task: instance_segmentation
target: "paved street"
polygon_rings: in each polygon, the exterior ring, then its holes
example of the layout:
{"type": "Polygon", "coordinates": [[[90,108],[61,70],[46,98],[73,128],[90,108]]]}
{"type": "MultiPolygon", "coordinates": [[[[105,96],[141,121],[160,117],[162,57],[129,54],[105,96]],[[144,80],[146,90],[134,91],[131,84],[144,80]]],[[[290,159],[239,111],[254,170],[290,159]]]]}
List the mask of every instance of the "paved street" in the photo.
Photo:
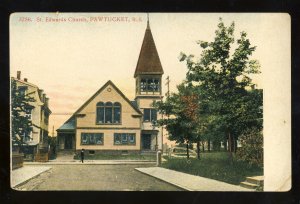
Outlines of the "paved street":
{"type": "Polygon", "coordinates": [[[133,169],[140,167],[148,167],[154,165],[53,165],[52,169],[30,180],[26,183],[18,187],[19,190],[97,190],[136,191],[177,191],[181,189],[152,177],[139,172],[133,169]]]}

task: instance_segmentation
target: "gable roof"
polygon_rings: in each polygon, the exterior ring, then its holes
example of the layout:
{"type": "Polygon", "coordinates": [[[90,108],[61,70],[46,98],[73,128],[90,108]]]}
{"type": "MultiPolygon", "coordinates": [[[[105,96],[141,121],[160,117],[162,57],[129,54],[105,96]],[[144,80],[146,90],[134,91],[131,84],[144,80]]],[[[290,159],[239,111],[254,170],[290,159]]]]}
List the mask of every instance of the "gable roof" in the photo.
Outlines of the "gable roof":
{"type": "Polygon", "coordinates": [[[133,100],[135,101],[131,101],[131,104],[138,109],[138,106],[137,101],[133,100]]]}
{"type": "MultiPolygon", "coordinates": [[[[18,84],[22,84],[18,87],[22,86],[26,87],[30,87],[29,86],[35,89],[37,93],[36,95],[39,100],[38,103],[39,105],[43,105],[43,106],[47,112],[48,111],[51,115],[52,112],[49,107],[48,104],[49,103],[44,102],[46,101],[42,99],[42,95],[41,94],[43,91],[43,89],[41,89],[36,85],[20,79],[13,77],[11,77],[11,81],[14,81],[20,83],[18,84]]],[[[45,99],[47,98],[49,99],[45,94],[45,99]]]]}
{"type": "Polygon", "coordinates": [[[134,77],[135,77],[140,74],[162,74],[164,73],[159,57],[155,44],[152,34],[149,24],[149,20],[147,23],[147,27],[145,33],[139,57],[134,75],[134,77]]]}
{"type": "Polygon", "coordinates": [[[62,126],[57,129],[57,131],[70,131],[75,130],[75,117],[73,116],[65,122],[62,126]]]}
{"type": "Polygon", "coordinates": [[[133,106],[133,105],[129,99],[119,90],[111,80],[109,80],[90,98],[73,114],[75,114],[79,113],[84,107],[86,107],[87,104],[91,101],[101,92],[109,85],[110,85],[121,95],[124,100],[128,102],[128,103],[137,113],[142,114],[142,113],[137,107],[133,106]]]}
{"type": "Polygon", "coordinates": [[[139,115],[142,115],[142,113],[138,108],[138,107],[133,104],[123,93],[119,90],[111,80],[109,80],[91,97],[77,110],[76,110],[70,118],[59,128],[56,130],[67,130],[65,129],[71,130],[72,128],[75,129],[75,116],[85,107],[101,92],[109,85],[111,85],[121,96],[139,115]],[[74,119],[74,123],[73,121],[74,119]]]}

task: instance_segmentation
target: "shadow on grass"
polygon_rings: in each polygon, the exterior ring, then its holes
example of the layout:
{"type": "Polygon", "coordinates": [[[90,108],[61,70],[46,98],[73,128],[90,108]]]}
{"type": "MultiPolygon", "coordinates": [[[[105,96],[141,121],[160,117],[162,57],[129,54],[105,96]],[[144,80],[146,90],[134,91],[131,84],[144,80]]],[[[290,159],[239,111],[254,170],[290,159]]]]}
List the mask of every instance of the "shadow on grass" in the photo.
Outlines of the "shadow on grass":
{"type": "Polygon", "coordinates": [[[253,176],[263,175],[263,168],[256,166],[249,166],[247,163],[235,160],[232,165],[228,158],[228,152],[212,152],[210,153],[201,153],[201,159],[199,160],[195,158],[190,158],[189,161],[185,158],[172,158],[164,157],[167,161],[161,165],[162,167],[182,172],[203,177],[217,180],[236,185],[239,185],[241,182],[246,180],[246,177],[253,176]]]}

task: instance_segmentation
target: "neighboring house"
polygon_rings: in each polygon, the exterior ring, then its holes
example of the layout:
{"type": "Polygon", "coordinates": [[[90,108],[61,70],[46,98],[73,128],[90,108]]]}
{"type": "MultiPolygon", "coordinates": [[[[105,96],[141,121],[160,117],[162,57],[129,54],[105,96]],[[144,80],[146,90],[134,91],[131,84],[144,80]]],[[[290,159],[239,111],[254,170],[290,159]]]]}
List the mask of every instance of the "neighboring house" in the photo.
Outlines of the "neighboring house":
{"type": "Polygon", "coordinates": [[[167,132],[161,128],[156,128],[152,125],[160,116],[152,106],[153,101],[162,100],[162,80],[163,70],[153,38],[148,21],[147,26],[135,72],[134,77],[136,81],[135,97],[134,101],[130,101],[116,86],[111,80],[106,83],[87,101],[57,130],[58,140],[58,150],[72,150],[77,152],[83,149],[87,150],[89,154],[93,154],[97,152],[104,152],[116,154],[119,153],[139,153],[142,151],[154,151],[162,148],[163,134],[167,132]]]}
{"type": "Polygon", "coordinates": [[[47,98],[45,93],[43,93],[43,90],[38,88],[38,86],[28,82],[27,78],[21,79],[21,73],[19,70],[17,73],[17,78],[12,77],[11,80],[15,80],[18,89],[25,94],[29,94],[33,98],[35,99],[35,102],[30,102],[31,108],[26,110],[25,115],[31,119],[32,123],[32,131],[28,133],[23,133],[30,137],[24,137],[27,144],[26,151],[31,154],[35,154],[40,151],[38,150],[47,149],[48,145],[48,130],[49,118],[51,111],[49,108],[49,98],[47,98]]]}

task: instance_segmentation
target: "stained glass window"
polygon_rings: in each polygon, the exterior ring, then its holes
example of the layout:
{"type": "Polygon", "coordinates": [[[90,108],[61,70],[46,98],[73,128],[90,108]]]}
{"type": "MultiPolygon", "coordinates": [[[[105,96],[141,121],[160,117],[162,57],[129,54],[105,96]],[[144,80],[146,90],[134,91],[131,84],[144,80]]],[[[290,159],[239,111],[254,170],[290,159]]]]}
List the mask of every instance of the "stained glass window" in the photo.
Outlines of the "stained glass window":
{"type": "Polygon", "coordinates": [[[135,137],[136,137],[135,133],[114,133],[114,144],[117,145],[134,145],[135,143],[135,137]]]}
{"type": "Polygon", "coordinates": [[[102,102],[98,102],[97,105],[96,116],[96,120],[97,124],[104,124],[102,123],[109,124],[117,124],[121,123],[121,105],[119,102],[115,102],[114,104],[111,102],[104,103],[102,102]]]}
{"type": "Polygon", "coordinates": [[[103,133],[81,133],[81,144],[84,145],[102,145],[103,143],[104,138],[103,133]]]}

